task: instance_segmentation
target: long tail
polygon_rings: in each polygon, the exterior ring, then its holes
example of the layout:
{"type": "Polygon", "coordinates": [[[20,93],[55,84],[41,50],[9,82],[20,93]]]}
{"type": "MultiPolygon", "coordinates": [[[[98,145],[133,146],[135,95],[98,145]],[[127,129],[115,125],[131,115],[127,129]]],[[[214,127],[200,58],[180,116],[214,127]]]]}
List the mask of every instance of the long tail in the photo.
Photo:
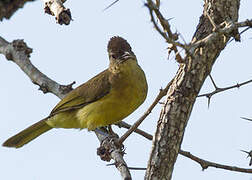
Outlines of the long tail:
{"type": "Polygon", "coordinates": [[[10,138],[3,143],[3,146],[10,147],[12,147],[19,148],[28,143],[37,137],[51,129],[52,129],[46,122],[47,118],[46,118],[34,124],[27,128],[15,135],[10,138]]]}

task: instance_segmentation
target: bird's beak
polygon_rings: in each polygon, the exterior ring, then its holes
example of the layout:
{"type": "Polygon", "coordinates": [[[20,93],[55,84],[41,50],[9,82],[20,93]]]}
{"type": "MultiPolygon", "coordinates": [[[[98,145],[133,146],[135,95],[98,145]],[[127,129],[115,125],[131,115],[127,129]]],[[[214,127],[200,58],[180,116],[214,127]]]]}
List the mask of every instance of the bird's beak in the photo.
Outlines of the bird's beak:
{"type": "Polygon", "coordinates": [[[135,57],[134,53],[126,51],[125,51],[123,55],[120,57],[119,58],[120,61],[123,62],[129,59],[136,59],[136,55],[135,57]]]}

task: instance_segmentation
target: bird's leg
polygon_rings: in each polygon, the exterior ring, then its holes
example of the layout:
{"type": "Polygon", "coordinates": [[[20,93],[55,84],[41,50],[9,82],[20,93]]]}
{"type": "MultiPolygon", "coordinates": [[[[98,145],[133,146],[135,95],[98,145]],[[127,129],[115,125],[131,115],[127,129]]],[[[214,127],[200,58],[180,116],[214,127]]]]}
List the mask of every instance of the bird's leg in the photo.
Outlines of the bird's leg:
{"type": "Polygon", "coordinates": [[[94,131],[99,134],[103,136],[108,137],[110,135],[107,129],[103,127],[99,128],[96,128],[94,131]]]}
{"type": "Polygon", "coordinates": [[[113,136],[117,136],[118,138],[118,136],[112,129],[112,125],[108,125],[108,133],[113,136]]]}

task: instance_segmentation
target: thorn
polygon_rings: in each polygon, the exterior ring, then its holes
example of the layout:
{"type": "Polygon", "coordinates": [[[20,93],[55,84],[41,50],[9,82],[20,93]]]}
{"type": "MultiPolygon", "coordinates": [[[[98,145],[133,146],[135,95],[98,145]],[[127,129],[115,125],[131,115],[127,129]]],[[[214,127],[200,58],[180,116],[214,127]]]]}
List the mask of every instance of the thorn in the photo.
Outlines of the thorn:
{"type": "Polygon", "coordinates": [[[148,168],[144,168],[134,167],[128,167],[129,170],[146,170],[148,168]]]}
{"type": "Polygon", "coordinates": [[[116,165],[115,161],[114,163],[107,164],[106,166],[111,166],[116,165]]]}
{"type": "Polygon", "coordinates": [[[219,89],[215,83],[210,73],[209,75],[210,79],[214,86],[216,90],[219,89]]]}
{"type": "Polygon", "coordinates": [[[211,97],[210,95],[205,97],[209,98],[208,99],[208,108],[209,110],[211,97]]]}
{"type": "Polygon", "coordinates": [[[251,119],[244,117],[240,117],[240,118],[248,121],[252,121],[252,119],[251,119]]]}
{"type": "Polygon", "coordinates": [[[115,1],[110,4],[110,5],[103,9],[103,12],[111,7],[119,1],[120,0],[115,0],[115,1]]]}
{"type": "Polygon", "coordinates": [[[239,150],[248,154],[247,158],[251,157],[249,164],[250,167],[252,164],[252,149],[250,152],[243,150],[239,150]]]}

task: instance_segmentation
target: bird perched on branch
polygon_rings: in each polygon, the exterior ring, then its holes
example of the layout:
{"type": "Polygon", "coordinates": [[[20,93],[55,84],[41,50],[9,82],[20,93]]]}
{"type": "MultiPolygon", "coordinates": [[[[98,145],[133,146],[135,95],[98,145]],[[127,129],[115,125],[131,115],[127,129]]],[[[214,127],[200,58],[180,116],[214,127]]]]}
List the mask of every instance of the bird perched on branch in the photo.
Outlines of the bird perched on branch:
{"type": "Polygon", "coordinates": [[[107,49],[110,63],[108,68],[91,79],[70,92],[57,104],[48,117],[32,125],[9,139],[3,143],[3,146],[19,148],[31,141],[42,134],[53,128],[72,128],[93,130],[99,127],[110,125],[118,122],[129,115],[143,103],[146,97],[148,88],[144,72],[138,64],[136,57],[132,51],[130,46],[126,40],[117,36],[111,38],[108,44],[107,49]]]}

